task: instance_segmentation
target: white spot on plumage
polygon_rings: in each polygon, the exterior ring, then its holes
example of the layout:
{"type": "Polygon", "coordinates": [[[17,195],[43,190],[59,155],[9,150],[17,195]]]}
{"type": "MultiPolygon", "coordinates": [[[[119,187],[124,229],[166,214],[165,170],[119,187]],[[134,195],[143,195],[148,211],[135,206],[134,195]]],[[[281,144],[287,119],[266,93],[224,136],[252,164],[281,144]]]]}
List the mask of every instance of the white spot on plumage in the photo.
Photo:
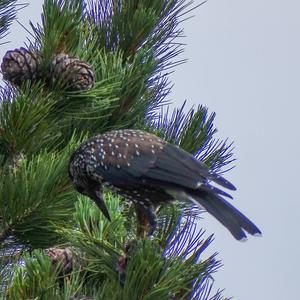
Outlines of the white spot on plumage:
{"type": "Polygon", "coordinates": [[[138,151],[136,151],[136,155],[139,156],[140,154],[140,152],[138,151]]]}
{"type": "Polygon", "coordinates": [[[203,184],[202,182],[197,182],[197,188],[201,187],[203,184]]]}
{"type": "Polygon", "coordinates": [[[246,242],[247,241],[247,237],[244,237],[238,241],[242,242],[246,242]]]}
{"type": "Polygon", "coordinates": [[[258,233],[253,234],[253,236],[258,237],[262,237],[262,234],[257,232],[258,233]]]}

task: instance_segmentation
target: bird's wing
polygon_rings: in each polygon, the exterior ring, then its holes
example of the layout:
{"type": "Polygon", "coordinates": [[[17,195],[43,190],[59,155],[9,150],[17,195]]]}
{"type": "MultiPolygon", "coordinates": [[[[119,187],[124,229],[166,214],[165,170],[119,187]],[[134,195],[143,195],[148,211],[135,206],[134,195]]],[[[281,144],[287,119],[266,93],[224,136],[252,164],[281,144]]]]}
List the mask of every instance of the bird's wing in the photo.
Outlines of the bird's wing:
{"type": "MultiPolygon", "coordinates": [[[[210,172],[207,166],[198,160],[193,156],[182,149],[176,146],[170,144],[166,144],[161,152],[158,153],[154,165],[147,170],[145,176],[149,178],[165,181],[188,188],[196,189],[200,188],[215,189],[215,192],[222,194],[222,191],[210,185],[208,181],[212,181],[226,188],[233,190],[236,188],[224,178],[216,174],[210,172]]],[[[224,195],[228,197],[228,194],[224,195]]]]}
{"type": "Polygon", "coordinates": [[[98,167],[96,171],[114,185],[123,185],[121,186],[153,184],[163,187],[175,187],[196,189],[201,188],[212,190],[220,194],[227,196],[229,195],[210,185],[209,182],[211,180],[229,189],[235,189],[234,186],[221,176],[210,173],[206,165],[199,161],[190,154],[176,146],[162,142],[163,143],[156,143],[152,148],[145,144],[138,142],[132,144],[135,148],[117,149],[122,155],[119,160],[117,156],[110,160],[108,168],[98,167]],[[126,160],[123,159],[125,155],[126,160]]]}

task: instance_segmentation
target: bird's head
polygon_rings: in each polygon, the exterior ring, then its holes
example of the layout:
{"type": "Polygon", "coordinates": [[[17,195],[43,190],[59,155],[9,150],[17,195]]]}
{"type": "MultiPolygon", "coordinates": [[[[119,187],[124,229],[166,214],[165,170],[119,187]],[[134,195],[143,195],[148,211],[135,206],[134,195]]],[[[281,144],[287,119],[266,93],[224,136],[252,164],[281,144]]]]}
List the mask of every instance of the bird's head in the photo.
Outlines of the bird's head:
{"type": "Polygon", "coordinates": [[[76,171],[76,167],[75,169],[70,163],[69,172],[69,176],[76,190],[81,194],[87,196],[95,202],[101,211],[108,220],[111,221],[111,220],[108,209],[103,198],[101,188],[101,183],[94,181],[84,174],[76,171]]]}
{"type": "Polygon", "coordinates": [[[105,201],[101,192],[101,187],[98,186],[100,185],[96,185],[94,184],[85,186],[78,184],[79,185],[75,185],[76,190],[83,195],[87,196],[88,197],[95,202],[101,211],[108,220],[111,221],[111,218],[107,207],[105,201]]]}

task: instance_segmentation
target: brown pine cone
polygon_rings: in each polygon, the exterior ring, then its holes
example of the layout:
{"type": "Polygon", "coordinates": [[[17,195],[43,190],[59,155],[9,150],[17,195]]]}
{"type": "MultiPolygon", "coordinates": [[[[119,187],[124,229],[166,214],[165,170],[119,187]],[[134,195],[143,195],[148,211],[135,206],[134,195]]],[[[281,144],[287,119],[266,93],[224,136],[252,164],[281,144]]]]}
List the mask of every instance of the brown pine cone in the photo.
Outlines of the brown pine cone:
{"type": "Polygon", "coordinates": [[[19,152],[18,153],[14,153],[9,159],[9,169],[13,172],[15,173],[20,167],[22,163],[25,159],[25,155],[23,153],[19,152]]]}
{"type": "Polygon", "coordinates": [[[53,248],[55,247],[46,249],[46,254],[50,257],[53,266],[57,266],[58,264],[62,264],[61,276],[65,276],[70,274],[76,266],[78,267],[80,263],[76,253],[69,248],[61,249],[63,248],[53,248]]]}
{"type": "Polygon", "coordinates": [[[60,81],[67,86],[67,90],[72,91],[83,91],[90,90],[93,86],[95,82],[95,74],[91,66],[75,57],[70,57],[69,55],[61,53],[57,55],[54,59],[52,63],[52,70],[51,74],[53,83],[60,81]]]}
{"type": "Polygon", "coordinates": [[[41,57],[37,54],[22,47],[20,49],[16,49],[7,51],[3,58],[1,66],[1,70],[3,75],[3,79],[7,80],[16,85],[19,85],[26,80],[31,80],[33,81],[39,78],[40,76],[39,66],[41,61],[41,57]]]}

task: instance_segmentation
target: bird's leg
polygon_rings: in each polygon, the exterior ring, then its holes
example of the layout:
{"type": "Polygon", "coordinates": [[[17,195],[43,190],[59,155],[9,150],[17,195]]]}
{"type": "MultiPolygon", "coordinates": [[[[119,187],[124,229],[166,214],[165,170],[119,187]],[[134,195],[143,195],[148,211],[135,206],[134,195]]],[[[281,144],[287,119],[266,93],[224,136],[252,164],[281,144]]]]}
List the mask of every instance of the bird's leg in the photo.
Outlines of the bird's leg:
{"type": "Polygon", "coordinates": [[[118,261],[117,270],[119,272],[120,280],[121,285],[124,286],[126,277],[126,271],[127,269],[128,261],[133,254],[135,253],[137,244],[136,240],[131,240],[133,241],[129,241],[125,246],[124,253],[123,255],[119,257],[118,261]]]}
{"type": "Polygon", "coordinates": [[[144,238],[145,236],[152,237],[156,229],[157,223],[157,218],[153,207],[151,206],[145,206],[137,204],[134,206],[136,207],[137,219],[138,224],[137,227],[137,236],[140,237],[144,238]]]}

